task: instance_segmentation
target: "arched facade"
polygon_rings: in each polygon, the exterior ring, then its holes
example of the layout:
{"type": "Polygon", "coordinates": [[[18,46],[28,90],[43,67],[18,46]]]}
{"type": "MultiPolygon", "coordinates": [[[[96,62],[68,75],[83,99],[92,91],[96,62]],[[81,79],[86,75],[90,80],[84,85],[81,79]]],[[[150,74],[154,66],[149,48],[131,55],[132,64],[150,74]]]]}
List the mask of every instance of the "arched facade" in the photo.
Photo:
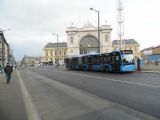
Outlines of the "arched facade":
{"type": "Polygon", "coordinates": [[[88,35],[84,37],[80,40],[80,46],[79,44],[80,48],[79,46],[80,52],[80,54],[86,54],[92,52],[96,52],[97,54],[98,50],[99,46],[98,47],[98,42],[97,38],[93,37],[95,36],[88,35]]]}
{"type": "Polygon", "coordinates": [[[102,25],[100,28],[100,41],[98,41],[98,36],[97,27],[95,27],[92,25],[88,25],[81,28],[73,27],[68,27],[66,31],[67,35],[67,52],[68,56],[76,56],[82,54],[86,54],[90,52],[98,52],[99,46],[100,48],[100,52],[102,53],[106,52],[110,52],[112,50],[111,37],[111,33],[112,29],[110,25],[102,25]]]}

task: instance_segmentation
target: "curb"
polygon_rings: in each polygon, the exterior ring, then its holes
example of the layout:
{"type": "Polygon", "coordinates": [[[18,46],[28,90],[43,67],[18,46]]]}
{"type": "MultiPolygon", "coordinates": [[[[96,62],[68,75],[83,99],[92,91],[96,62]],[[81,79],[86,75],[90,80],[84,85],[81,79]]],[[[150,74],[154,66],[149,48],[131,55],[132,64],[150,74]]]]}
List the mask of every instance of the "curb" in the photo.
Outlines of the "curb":
{"type": "Polygon", "coordinates": [[[40,120],[40,119],[36,110],[34,104],[33,104],[27,89],[25,85],[24,84],[23,80],[19,72],[20,71],[16,71],[18,78],[19,84],[20,82],[20,87],[22,92],[22,96],[25,104],[26,110],[28,116],[28,120],[40,120]]]}
{"type": "Polygon", "coordinates": [[[160,73],[160,71],[142,71],[140,72],[151,73],[160,73]]]}

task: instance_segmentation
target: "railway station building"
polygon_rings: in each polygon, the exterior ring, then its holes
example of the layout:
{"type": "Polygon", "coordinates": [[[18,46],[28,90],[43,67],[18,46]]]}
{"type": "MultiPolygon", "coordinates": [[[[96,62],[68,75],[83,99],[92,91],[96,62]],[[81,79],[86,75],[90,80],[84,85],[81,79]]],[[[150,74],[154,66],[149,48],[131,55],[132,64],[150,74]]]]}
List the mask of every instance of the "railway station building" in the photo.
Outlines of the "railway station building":
{"type": "Polygon", "coordinates": [[[91,53],[98,53],[99,47],[100,45],[100,53],[109,52],[112,50],[111,33],[112,30],[111,25],[101,25],[99,29],[100,35],[100,41],[98,41],[98,28],[94,26],[90,23],[86,24],[81,28],[75,27],[67,27],[66,34],[67,32],[67,51],[68,57],[84,54],[91,53]]]}

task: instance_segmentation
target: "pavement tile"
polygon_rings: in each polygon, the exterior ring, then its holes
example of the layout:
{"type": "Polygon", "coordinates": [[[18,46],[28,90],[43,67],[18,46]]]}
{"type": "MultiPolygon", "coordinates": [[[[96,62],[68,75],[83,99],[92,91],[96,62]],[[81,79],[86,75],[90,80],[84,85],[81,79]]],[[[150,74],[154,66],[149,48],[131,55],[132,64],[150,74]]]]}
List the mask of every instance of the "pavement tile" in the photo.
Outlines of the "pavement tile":
{"type": "Polygon", "coordinates": [[[21,91],[17,76],[16,71],[14,71],[12,75],[12,76],[11,80],[9,84],[8,85],[5,78],[5,74],[0,74],[0,120],[27,120],[27,116],[25,110],[24,104],[21,91]]]}

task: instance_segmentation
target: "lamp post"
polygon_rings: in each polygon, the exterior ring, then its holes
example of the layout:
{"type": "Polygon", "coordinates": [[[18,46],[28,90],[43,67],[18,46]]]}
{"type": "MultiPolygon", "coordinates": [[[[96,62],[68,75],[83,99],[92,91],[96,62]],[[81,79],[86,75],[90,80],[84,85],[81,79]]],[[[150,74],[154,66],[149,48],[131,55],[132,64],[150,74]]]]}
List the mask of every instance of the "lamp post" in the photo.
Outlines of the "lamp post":
{"type": "Polygon", "coordinates": [[[54,33],[51,33],[57,37],[57,43],[56,48],[57,46],[56,51],[56,65],[58,68],[59,64],[59,58],[58,45],[58,34],[54,33]]]}
{"type": "Polygon", "coordinates": [[[92,8],[89,9],[98,13],[98,47],[99,47],[98,51],[100,54],[100,14],[99,13],[101,12],[92,8]]]}

